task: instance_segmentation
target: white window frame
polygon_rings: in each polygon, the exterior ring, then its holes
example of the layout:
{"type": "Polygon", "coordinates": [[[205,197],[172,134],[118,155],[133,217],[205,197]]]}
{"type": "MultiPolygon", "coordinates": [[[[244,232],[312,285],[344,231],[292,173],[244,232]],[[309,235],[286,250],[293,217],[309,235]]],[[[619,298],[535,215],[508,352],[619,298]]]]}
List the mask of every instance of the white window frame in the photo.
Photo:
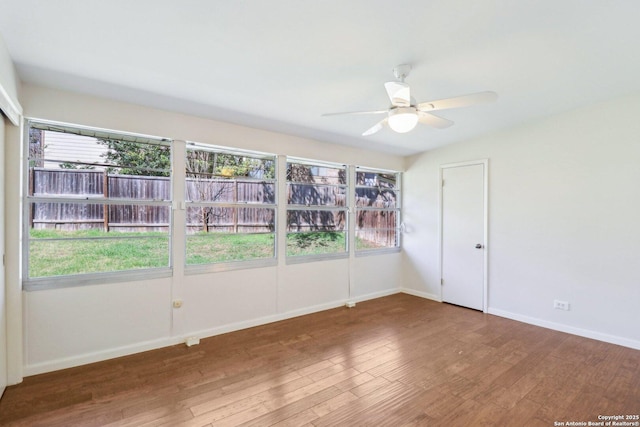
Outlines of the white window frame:
{"type": "MultiPolygon", "coordinates": [[[[22,282],[23,290],[27,291],[80,286],[95,284],[112,283],[170,277],[173,269],[172,250],[172,237],[173,217],[171,196],[173,192],[169,192],[170,200],[123,199],[98,197],[82,197],[30,196],[28,191],[29,181],[29,129],[34,126],[39,129],[99,138],[117,139],[132,142],[162,145],[170,148],[170,162],[173,163],[173,152],[171,145],[171,140],[159,137],[95,128],[72,124],[29,118],[25,118],[24,133],[24,144],[26,152],[24,156],[23,175],[23,239],[22,262],[23,277],[22,282]],[[130,270],[122,270],[54,276],[37,277],[33,278],[29,277],[30,229],[29,217],[32,203],[76,203],[80,201],[89,204],[93,202],[103,205],[130,205],[153,206],[166,206],[169,210],[167,266],[143,268],[130,270]]],[[[169,168],[169,188],[173,188],[173,176],[169,168]]],[[[88,237],[83,239],[91,240],[102,239],[88,237]]]]}
{"type": "Polygon", "coordinates": [[[393,190],[396,195],[396,206],[392,208],[363,207],[354,202],[354,210],[355,214],[354,225],[354,241],[353,243],[356,257],[364,256],[393,253],[401,252],[402,248],[402,179],[402,173],[397,171],[366,167],[356,166],[355,169],[354,184],[352,188],[352,194],[355,201],[358,188],[376,188],[369,186],[357,184],[357,173],[392,174],[396,176],[396,182],[393,190]],[[396,233],[396,246],[390,247],[371,248],[365,249],[358,249],[355,243],[355,239],[357,234],[357,223],[358,213],[364,211],[372,211],[376,212],[389,211],[396,211],[396,223],[395,227],[396,233]]]}
{"type": "MultiPolygon", "coordinates": [[[[318,206],[312,205],[290,204],[288,200],[283,201],[286,205],[287,219],[283,225],[285,229],[285,248],[287,244],[286,240],[291,232],[288,229],[288,212],[300,210],[334,212],[345,212],[345,226],[343,231],[345,242],[345,246],[344,251],[336,253],[310,254],[304,255],[286,255],[286,264],[293,264],[335,259],[349,258],[350,243],[349,238],[351,225],[350,222],[350,208],[351,204],[350,189],[350,179],[349,166],[343,163],[330,162],[287,156],[286,159],[287,170],[289,163],[300,164],[313,167],[325,167],[335,169],[343,169],[345,174],[346,184],[328,184],[328,185],[341,187],[345,189],[345,206],[318,206]]],[[[288,185],[293,182],[286,179],[287,195],[288,193],[288,185]]],[[[309,184],[307,183],[296,183],[299,184],[309,184]]]]}
{"type": "MultiPolygon", "coordinates": [[[[185,274],[194,274],[252,268],[257,268],[273,266],[277,265],[277,254],[278,240],[277,236],[278,224],[278,160],[277,155],[263,152],[239,149],[188,141],[186,145],[184,154],[186,162],[187,152],[191,149],[197,149],[224,154],[250,157],[254,159],[272,160],[274,165],[274,178],[255,178],[256,183],[266,181],[272,183],[274,188],[274,203],[223,202],[203,202],[187,201],[185,188],[185,216],[188,207],[204,207],[255,208],[261,208],[272,209],[274,213],[274,228],[272,233],[274,245],[272,257],[246,260],[235,260],[197,264],[187,264],[187,244],[188,238],[186,217],[183,226],[185,235],[184,240],[184,252],[185,274]]],[[[184,185],[186,186],[186,172],[184,185]]]]}

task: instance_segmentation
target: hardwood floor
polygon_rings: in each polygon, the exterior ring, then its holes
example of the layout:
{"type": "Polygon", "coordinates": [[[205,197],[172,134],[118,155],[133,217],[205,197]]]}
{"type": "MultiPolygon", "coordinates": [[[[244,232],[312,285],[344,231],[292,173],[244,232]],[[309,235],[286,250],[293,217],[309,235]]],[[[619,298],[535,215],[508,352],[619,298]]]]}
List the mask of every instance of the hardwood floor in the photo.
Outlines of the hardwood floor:
{"type": "Polygon", "coordinates": [[[22,384],[8,388],[0,402],[0,425],[7,426],[271,426],[467,426],[476,425],[552,426],[569,421],[597,422],[599,415],[635,415],[640,413],[640,351],[561,333],[403,294],[360,303],[354,309],[340,308],[202,340],[199,346],[188,347],[180,345],[76,368],[26,378],[22,384]]]}

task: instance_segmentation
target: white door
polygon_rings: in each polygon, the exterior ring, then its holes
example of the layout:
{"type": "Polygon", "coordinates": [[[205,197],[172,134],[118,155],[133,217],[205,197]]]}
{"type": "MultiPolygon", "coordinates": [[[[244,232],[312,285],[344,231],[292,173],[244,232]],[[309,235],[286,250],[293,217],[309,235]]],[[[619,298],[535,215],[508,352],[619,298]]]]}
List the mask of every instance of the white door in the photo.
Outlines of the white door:
{"type": "Polygon", "coordinates": [[[446,302],[478,310],[485,310],[485,228],[486,221],[485,194],[485,177],[487,161],[476,163],[468,163],[442,166],[442,218],[441,222],[442,244],[441,252],[442,268],[442,300],[446,302]]]}

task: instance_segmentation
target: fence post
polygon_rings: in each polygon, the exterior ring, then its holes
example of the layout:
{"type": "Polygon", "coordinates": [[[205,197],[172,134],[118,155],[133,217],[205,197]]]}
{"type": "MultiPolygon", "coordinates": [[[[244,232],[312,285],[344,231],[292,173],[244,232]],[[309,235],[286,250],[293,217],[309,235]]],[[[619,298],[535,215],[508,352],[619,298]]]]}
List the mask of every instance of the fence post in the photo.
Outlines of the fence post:
{"type": "MultiPolygon", "coordinates": [[[[109,204],[103,204],[104,230],[105,232],[109,232],[109,204]]],[[[106,169],[103,172],[103,195],[106,200],[109,196],[108,173],[106,169]]]]}
{"type": "MultiPolygon", "coordinates": [[[[238,210],[239,208],[237,206],[233,208],[233,230],[237,235],[238,229],[238,210]]],[[[238,200],[238,180],[234,178],[233,197],[233,202],[237,204],[238,200]]]]}

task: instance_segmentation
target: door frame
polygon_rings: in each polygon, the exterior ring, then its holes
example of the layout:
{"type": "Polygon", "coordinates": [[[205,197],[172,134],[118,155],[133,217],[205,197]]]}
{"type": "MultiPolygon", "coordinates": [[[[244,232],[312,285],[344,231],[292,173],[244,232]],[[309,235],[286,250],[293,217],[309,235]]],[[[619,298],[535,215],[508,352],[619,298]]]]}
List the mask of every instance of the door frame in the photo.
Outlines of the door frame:
{"type": "Polygon", "coordinates": [[[442,289],[443,277],[443,216],[444,212],[443,199],[443,177],[444,169],[478,165],[483,165],[483,213],[484,217],[483,222],[483,295],[483,312],[488,313],[488,252],[489,248],[488,241],[488,224],[489,168],[489,158],[453,163],[441,164],[439,168],[439,219],[438,223],[439,233],[439,249],[440,301],[443,301],[443,294],[442,289]]]}
{"type": "Polygon", "coordinates": [[[8,378],[9,374],[8,367],[8,343],[7,339],[8,335],[7,320],[7,299],[5,272],[5,237],[6,233],[5,226],[5,194],[4,185],[6,180],[5,165],[6,129],[10,125],[0,111],[0,165],[2,165],[2,171],[0,171],[0,255],[2,258],[0,261],[0,357],[0,395],[1,398],[8,384],[8,378]]]}

